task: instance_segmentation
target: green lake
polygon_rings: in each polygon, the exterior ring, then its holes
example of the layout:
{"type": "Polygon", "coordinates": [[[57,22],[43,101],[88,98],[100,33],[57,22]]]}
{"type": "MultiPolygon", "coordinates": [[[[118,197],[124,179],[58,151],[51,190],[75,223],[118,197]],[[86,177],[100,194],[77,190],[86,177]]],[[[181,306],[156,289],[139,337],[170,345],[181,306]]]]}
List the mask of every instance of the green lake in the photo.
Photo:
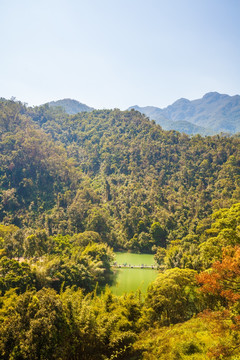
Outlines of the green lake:
{"type": "Polygon", "coordinates": [[[154,259],[154,255],[148,254],[119,253],[115,253],[115,262],[119,265],[124,265],[125,263],[126,267],[119,268],[113,268],[116,275],[115,282],[110,288],[113,294],[117,295],[121,295],[126,292],[135,291],[139,289],[145,294],[150,283],[156,279],[158,272],[156,269],[142,268],[131,268],[131,266],[141,266],[143,265],[148,266],[155,265],[154,259]]]}

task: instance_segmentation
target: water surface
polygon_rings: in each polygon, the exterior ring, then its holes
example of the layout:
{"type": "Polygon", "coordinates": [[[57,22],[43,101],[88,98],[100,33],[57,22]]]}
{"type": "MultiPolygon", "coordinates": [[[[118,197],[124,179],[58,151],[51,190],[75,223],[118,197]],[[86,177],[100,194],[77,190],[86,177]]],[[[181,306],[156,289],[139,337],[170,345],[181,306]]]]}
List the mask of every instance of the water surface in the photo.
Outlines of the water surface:
{"type": "Polygon", "coordinates": [[[115,253],[115,261],[119,264],[127,264],[127,267],[121,268],[115,268],[114,271],[116,274],[115,283],[110,287],[114,295],[119,295],[140,289],[142,293],[145,294],[150,283],[157,277],[158,271],[154,269],[131,268],[131,265],[140,266],[145,265],[149,266],[155,264],[154,259],[154,255],[148,254],[119,253],[115,253]]]}

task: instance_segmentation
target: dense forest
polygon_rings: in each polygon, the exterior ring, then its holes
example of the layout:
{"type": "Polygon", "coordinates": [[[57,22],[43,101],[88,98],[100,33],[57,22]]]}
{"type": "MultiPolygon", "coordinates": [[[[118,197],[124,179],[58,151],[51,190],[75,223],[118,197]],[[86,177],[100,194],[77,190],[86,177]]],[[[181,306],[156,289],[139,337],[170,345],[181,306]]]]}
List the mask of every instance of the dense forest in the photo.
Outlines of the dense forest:
{"type": "Polygon", "coordinates": [[[137,111],[99,110],[69,115],[59,108],[47,106],[29,107],[17,101],[1,99],[0,104],[0,310],[0,359],[76,359],[97,360],[128,359],[132,360],[179,359],[240,359],[240,136],[190,136],[173,131],[163,131],[160,126],[137,111]],[[146,296],[138,292],[117,297],[107,288],[113,279],[111,265],[114,259],[113,250],[154,254],[159,267],[159,276],[149,287],[146,296]]]}

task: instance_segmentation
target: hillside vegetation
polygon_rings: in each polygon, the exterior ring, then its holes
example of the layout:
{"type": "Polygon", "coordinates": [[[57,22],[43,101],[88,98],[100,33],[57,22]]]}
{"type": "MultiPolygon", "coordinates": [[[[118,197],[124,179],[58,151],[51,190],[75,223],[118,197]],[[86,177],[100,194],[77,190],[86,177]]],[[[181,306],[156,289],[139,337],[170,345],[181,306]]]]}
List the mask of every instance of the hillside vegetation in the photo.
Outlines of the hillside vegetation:
{"type": "Polygon", "coordinates": [[[166,131],[137,111],[97,110],[70,115],[57,108],[46,105],[32,108],[15,101],[0,100],[0,293],[0,359],[84,359],[89,360],[222,359],[237,360],[240,355],[240,169],[240,138],[236,136],[191,137],[174,131],[166,131]],[[159,267],[159,276],[149,287],[145,298],[138,292],[115,297],[107,287],[113,280],[111,265],[114,258],[113,250],[154,253],[159,267]]]}

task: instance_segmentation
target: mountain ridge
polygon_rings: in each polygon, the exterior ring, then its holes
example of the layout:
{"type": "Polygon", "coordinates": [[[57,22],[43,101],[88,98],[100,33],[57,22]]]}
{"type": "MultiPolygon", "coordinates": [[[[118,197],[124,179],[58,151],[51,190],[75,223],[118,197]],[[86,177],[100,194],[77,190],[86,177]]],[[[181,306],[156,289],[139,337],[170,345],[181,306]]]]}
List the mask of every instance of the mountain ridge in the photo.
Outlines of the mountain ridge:
{"type": "Polygon", "coordinates": [[[169,125],[174,130],[182,132],[182,125],[187,126],[187,134],[194,134],[198,133],[202,135],[212,135],[222,132],[226,132],[232,134],[240,131],[240,96],[238,95],[230,96],[226,94],[221,94],[217,92],[208,92],[200,99],[190,100],[183,98],[176,100],[172,105],[162,108],[151,106],[142,107],[135,105],[129,108],[130,109],[134,108],[147,116],[162,126],[164,130],[169,130],[169,125]],[[185,122],[182,124],[179,122],[185,122]]]}
{"type": "MultiPolygon", "coordinates": [[[[158,124],[165,130],[174,130],[185,133],[190,135],[199,134],[204,136],[222,133],[234,134],[240,132],[240,96],[238,95],[231,96],[226,94],[221,94],[217,92],[208,92],[201,99],[190,100],[185,98],[181,98],[164,108],[161,108],[153,106],[147,106],[143,107],[136,105],[129,107],[128,110],[134,109],[145,115],[158,124]]],[[[51,107],[60,107],[68,114],[73,115],[82,112],[90,112],[96,109],[93,108],[74,99],[66,98],[61,100],[53,101],[46,103],[51,107]]]]}
{"type": "Polygon", "coordinates": [[[68,98],[65,98],[60,100],[48,102],[47,104],[51,107],[59,107],[63,109],[67,114],[72,115],[73,115],[80,112],[89,112],[95,109],[93,109],[93,108],[76,100],[68,98]]]}

